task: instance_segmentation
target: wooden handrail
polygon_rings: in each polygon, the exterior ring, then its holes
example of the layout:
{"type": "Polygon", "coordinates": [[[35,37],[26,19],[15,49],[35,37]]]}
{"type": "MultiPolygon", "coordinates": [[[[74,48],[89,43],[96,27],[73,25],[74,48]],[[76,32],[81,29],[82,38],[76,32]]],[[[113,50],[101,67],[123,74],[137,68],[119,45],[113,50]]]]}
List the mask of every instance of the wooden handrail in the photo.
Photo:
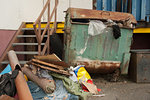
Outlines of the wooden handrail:
{"type": "Polygon", "coordinates": [[[48,0],[45,5],[39,16],[36,20],[34,24],[33,25],[39,24],[38,23],[40,19],[41,21],[41,18],[43,15],[47,7],[50,2],[50,0],[48,0]]]}
{"type": "MultiPolygon", "coordinates": [[[[41,41],[42,41],[46,32],[52,18],[58,5],[58,3],[57,3],[54,8],[50,16],[49,17],[49,21],[46,26],[43,32],[41,37],[41,41]]],[[[51,35],[51,34],[50,33],[50,35],[51,35]]]]}
{"type": "Polygon", "coordinates": [[[57,14],[56,14],[57,12],[58,0],[55,0],[55,5],[51,14],[50,16],[50,0],[47,0],[47,1],[44,7],[39,16],[36,20],[34,24],[33,24],[35,35],[36,33],[36,37],[38,44],[38,51],[39,55],[44,55],[46,51],[46,48],[48,53],[49,53],[49,48],[50,50],[49,44],[50,40],[49,42],[50,36],[51,35],[55,32],[57,27],[56,28],[57,23],[56,25],[57,14]],[[41,34],[41,19],[43,15],[47,8],[48,8],[48,20],[45,28],[44,29],[44,30],[41,34]],[[41,53],[41,44],[43,40],[44,36],[46,33],[46,31],[48,36],[45,44],[45,47],[44,45],[43,49],[41,53]],[[50,21],[51,21],[53,16],[55,16],[54,22],[54,26],[51,30],[50,27],[50,21]],[[37,26],[38,23],[38,29],[37,29],[36,25],[37,26]]]}
{"type": "MultiPolygon", "coordinates": [[[[48,44],[49,40],[47,39],[43,49],[41,53],[43,56],[45,54],[46,50],[46,49],[48,46],[48,44]]],[[[50,32],[51,35],[54,31],[54,28],[52,28],[50,32]]]]}

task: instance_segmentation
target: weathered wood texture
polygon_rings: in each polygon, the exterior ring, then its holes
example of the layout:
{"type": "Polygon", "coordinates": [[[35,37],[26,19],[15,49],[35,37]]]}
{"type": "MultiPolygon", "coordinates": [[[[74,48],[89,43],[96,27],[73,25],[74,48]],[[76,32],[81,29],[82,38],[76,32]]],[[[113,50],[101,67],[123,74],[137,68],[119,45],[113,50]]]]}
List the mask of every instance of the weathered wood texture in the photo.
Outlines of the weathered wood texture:
{"type": "Polygon", "coordinates": [[[55,80],[50,80],[42,78],[40,78],[32,73],[32,71],[26,67],[22,67],[22,70],[25,75],[27,75],[27,76],[30,80],[34,82],[39,86],[47,93],[50,94],[48,93],[53,93],[56,87],[54,81],[55,80]]]}
{"type": "Polygon", "coordinates": [[[59,70],[64,69],[62,66],[60,66],[49,63],[35,59],[32,59],[32,62],[38,63],[43,65],[52,67],[57,69],[61,69],[59,70]]]}
{"type": "Polygon", "coordinates": [[[58,74],[63,74],[68,76],[72,75],[68,72],[63,70],[54,69],[54,68],[47,67],[43,65],[38,64],[31,62],[29,63],[31,64],[38,67],[48,70],[52,71],[53,72],[60,73],[58,74]]]}

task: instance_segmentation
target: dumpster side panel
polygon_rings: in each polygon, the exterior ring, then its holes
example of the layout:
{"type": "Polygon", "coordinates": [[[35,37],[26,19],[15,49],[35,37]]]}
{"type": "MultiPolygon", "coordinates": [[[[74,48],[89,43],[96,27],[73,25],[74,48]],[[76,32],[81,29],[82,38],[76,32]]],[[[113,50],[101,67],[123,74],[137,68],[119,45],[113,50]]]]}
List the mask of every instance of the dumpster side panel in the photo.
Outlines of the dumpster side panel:
{"type": "MultiPolygon", "coordinates": [[[[65,50],[65,61],[69,63],[71,63],[75,60],[84,59],[94,60],[111,61],[121,61],[122,63],[121,68],[122,70],[123,66],[126,66],[125,70],[127,70],[128,66],[126,63],[127,62],[129,62],[130,56],[129,52],[132,38],[132,30],[128,29],[121,29],[121,36],[119,39],[115,39],[113,36],[113,32],[111,27],[107,28],[106,29],[103,33],[99,34],[100,35],[92,36],[88,35],[88,25],[72,24],[71,27],[71,32],[68,36],[66,40],[68,41],[67,44],[68,47],[66,49],[68,50],[65,50]],[[129,56],[126,56],[124,58],[125,53],[129,56]],[[125,62],[123,62],[124,60],[125,62]]],[[[126,73],[128,72],[126,71],[125,71],[126,73]]]]}

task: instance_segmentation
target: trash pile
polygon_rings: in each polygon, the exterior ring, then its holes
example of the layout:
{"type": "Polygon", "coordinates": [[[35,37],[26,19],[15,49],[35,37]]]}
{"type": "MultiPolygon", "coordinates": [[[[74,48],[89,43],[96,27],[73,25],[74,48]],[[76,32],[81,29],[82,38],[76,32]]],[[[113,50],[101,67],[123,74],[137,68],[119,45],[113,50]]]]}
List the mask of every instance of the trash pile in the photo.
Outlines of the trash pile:
{"type": "Polygon", "coordinates": [[[86,70],[84,65],[71,66],[66,63],[60,59],[54,54],[43,56],[34,56],[34,58],[29,61],[22,67],[20,65],[16,55],[14,51],[13,52],[12,50],[8,52],[8,57],[10,62],[7,66],[0,74],[0,100],[6,100],[3,98],[7,98],[7,100],[59,100],[77,100],[81,99],[82,100],[86,100],[88,96],[97,95],[101,95],[100,91],[102,89],[98,89],[96,85],[94,83],[89,74],[86,70]]]}

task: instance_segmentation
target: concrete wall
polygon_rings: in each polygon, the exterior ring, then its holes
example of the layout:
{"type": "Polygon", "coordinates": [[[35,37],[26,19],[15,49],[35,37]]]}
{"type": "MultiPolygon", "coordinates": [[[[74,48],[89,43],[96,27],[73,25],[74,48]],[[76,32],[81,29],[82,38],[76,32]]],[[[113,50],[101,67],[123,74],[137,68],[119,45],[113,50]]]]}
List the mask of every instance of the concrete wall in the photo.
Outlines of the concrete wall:
{"type": "MultiPolygon", "coordinates": [[[[6,29],[13,30],[17,30],[23,21],[26,22],[34,22],[39,15],[44,5],[47,0],[0,0],[0,13],[1,11],[0,18],[0,29],[6,29]]],[[[80,8],[91,9],[92,9],[92,0],[59,0],[58,15],[57,21],[64,21],[65,13],[62,12],[65,11],[66,11],[68,7],[80,8]]],[[[43,19],[42,17],[42,21],[46,21],[47,19],[46,14],[45,12],[43,19]]],[[[54,4],[54,0],[50,0],[52,1],[51,6],[51,8],[54,4]]]]}

